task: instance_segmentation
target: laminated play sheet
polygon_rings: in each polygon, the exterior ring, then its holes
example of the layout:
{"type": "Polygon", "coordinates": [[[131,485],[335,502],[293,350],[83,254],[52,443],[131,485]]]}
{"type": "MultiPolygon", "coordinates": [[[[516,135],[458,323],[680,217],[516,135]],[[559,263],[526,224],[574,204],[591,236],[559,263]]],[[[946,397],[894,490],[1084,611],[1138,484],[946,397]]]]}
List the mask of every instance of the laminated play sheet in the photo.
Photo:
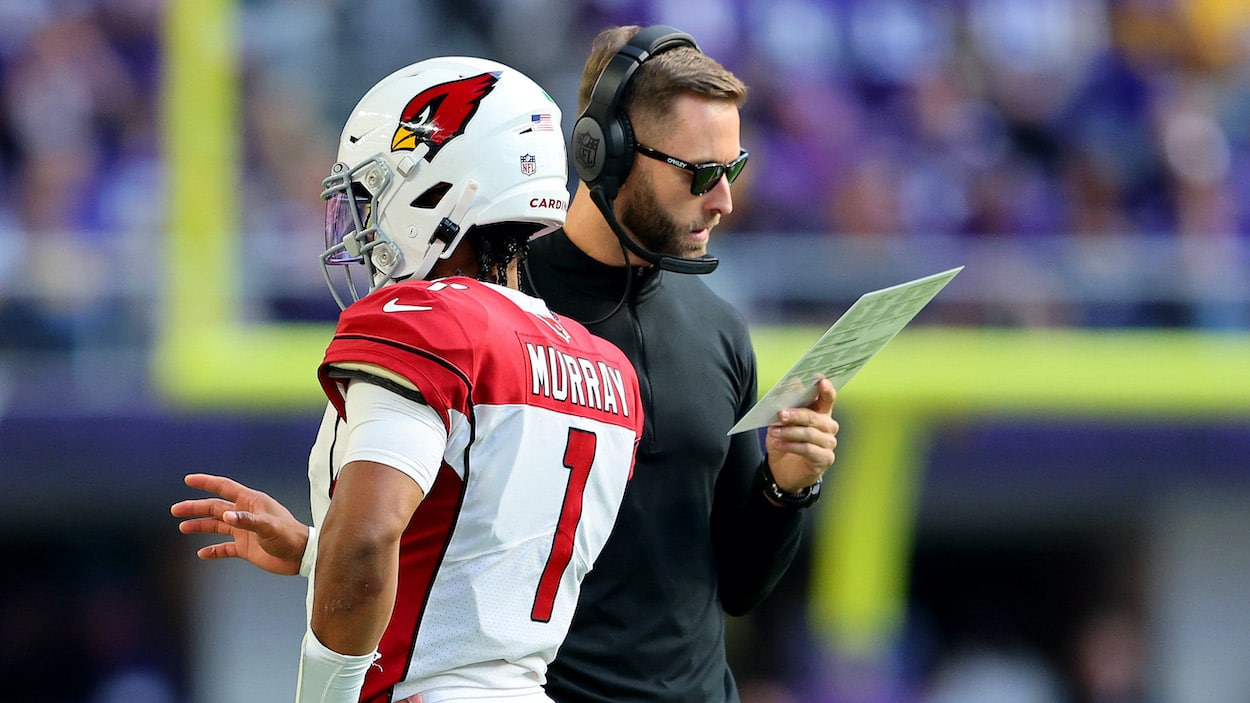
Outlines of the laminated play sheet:
{"type": "Polygon", "coordinates": [[[815,387],[820,378],[829,378],[836,389],[840,389],[875,355],[891,341],[964,267],[955,268],[900,284],[863,294],[740,420],[727,433],[732,434],[773,424],[780,410],[795,407],[805,407],[817,397],[815,387]]]}

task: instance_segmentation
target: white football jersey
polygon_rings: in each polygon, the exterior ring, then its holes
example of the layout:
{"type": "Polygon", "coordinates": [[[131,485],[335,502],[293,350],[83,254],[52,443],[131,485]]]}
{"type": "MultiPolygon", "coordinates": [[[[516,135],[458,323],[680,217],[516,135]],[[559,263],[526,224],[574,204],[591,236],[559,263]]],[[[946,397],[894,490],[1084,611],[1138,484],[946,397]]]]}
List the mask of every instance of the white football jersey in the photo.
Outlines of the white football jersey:
{"type": "Polygon", "coordinates": [[[466,278],[392,284],[353,304],[343,313],[319,375],[331,402],[310,456],[309,477],[314,523],[319,526],[327,511],[342,458],[344,427],[342,385],[333,368],[384,368],[395,392],[421,398],[442,419],[448,435],[440,469],[402,538],[397,602],[379,648],[380,658],[366,679],[361,701],[397,700],[422,691],[501,691],[530,688],[545,681],[545,673],[569,627],[582,578],[589,571],[611,531],[633,464],[633,456],[642,426],[642,408],[633,367],[620,351],[574,322],[555,317],[540,300],[466,278]]]}

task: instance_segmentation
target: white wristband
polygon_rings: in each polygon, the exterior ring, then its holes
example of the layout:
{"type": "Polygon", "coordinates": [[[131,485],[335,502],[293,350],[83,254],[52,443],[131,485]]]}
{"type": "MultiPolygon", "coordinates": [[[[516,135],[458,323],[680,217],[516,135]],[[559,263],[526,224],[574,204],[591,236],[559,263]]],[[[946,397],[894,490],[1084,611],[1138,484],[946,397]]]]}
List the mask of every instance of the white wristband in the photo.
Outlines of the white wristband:
{"type": "Polygon", "coordinates": [[[307,578],[311,578],[315,562],[318,542],[318,529],[314,526],[309,524],[307,543],[299,567],[299,574],[307,578]]]}
{"type": "Polygon", "coordinates": [[[343,655],[326,648],[309,628],[304,636],[295,703],[357,703],[367,672],[377,656],[377,652],[361,655],[343,655]]]}

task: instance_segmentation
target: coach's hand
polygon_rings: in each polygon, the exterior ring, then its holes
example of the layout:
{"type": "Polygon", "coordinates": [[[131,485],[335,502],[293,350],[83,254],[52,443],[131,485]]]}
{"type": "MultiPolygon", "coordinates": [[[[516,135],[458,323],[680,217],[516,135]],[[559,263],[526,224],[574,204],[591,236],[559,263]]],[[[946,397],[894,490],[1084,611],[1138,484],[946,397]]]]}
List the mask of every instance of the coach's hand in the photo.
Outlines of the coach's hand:
{"type": "Polygon", "coordinates": [[[778,421],[768,427],[765,444],[768,452],[769,467],[779,488],[789,493],[797,493],[817,482],[834,462],[839,423],[830,416],[836,399],[836,391],[829,380],[821,379],[817,385],[818,396],[807,408],[791,408],[780,411],[778,421]]]}
{"type": "Polygon", "coordinates": [[[183,534],[203,533],[226,535],[231,540],[198,549],[197,556],[202,559],[242,558],[268,572],[283,575],[297,575],[308,540],[308,527],[295,518],[286,507],[270,496],[225,477],[206,474],[189,474],[184,479],[187,486],[215,494],[221,497],[183,500],[171,506],[171,515],[184,519],[178,526],[183,534]]]}

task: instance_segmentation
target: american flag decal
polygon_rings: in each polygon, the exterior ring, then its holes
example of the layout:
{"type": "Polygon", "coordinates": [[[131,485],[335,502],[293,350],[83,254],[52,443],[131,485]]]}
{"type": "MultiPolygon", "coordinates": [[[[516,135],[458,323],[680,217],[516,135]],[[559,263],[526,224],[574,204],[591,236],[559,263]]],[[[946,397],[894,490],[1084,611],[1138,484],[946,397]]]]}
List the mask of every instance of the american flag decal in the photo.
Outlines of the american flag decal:
{"type": "Polygon", "coordinates": [[[550,114],[533,114],[531,117],[531,128],[536,131],[553,131],[553,126],[552,120],[550,114]]]}

